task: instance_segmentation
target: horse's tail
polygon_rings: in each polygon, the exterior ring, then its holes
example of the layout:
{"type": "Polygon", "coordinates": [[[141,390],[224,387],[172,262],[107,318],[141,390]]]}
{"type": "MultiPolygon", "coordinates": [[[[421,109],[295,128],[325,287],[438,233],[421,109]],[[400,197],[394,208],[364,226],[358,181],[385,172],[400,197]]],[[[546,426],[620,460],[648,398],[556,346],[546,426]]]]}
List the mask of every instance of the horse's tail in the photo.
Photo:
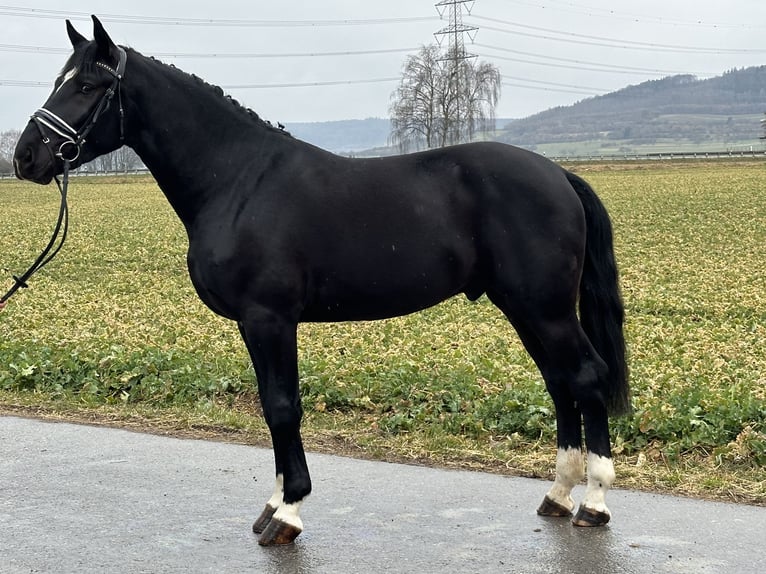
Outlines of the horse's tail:
{"type": "Polygon", "coordinates": [[[566,171],[566,177],[578,196],[584,208],[587,228],[585,258],[580,288],[579,309],[582,327],[596,350],[609,368],[606,398],[607,409],[610,415],[623,415],[631,411],[625,341],[623,332],[624,308],[619,288],[617,267],[614,254],[612,226],[606,209],[589,184],[575,174],[566,171]]]}

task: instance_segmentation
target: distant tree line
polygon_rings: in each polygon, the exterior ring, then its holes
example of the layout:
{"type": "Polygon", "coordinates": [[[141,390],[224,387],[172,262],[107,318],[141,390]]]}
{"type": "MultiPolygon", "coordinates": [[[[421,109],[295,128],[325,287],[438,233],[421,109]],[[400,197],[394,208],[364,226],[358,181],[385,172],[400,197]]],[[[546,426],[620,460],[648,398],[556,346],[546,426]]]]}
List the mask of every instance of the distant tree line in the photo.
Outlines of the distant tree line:
{"type": "MultiPolygon", "coordinates": [[[[138,156],[131,148],[125,146],[109,154],[100,157],[81,167],[81,171],[94,172],[128,171],[142,168],[143,164],[138,156]]],[[[12,160],[16,144],[21,134],[21,130],[9,130],[0,133],[0,173],[8,174],[13,172],[12,160]]]]}

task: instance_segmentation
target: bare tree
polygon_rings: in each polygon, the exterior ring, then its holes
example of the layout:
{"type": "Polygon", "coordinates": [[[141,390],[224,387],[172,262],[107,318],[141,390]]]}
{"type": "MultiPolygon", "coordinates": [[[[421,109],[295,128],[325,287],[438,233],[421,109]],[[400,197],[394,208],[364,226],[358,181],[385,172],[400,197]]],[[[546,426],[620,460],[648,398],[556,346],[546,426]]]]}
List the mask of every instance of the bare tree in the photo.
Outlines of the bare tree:
{"type": "Polygon", "coordinates": [[[489,63],[463,59],[456,66],[448,57],[444,58],[436,45],[423,46],[417,54],[409,56],[404,64],[402,78],[398,88],[392,93],[390,111],[392,126],[390,140],[402,153],[470,141],[480,132],[486,132],[494,129],[494,111],[500,96],[501,77],[498,69],[489,63]]]}
{"type": "Polygon", "coordinates": [[[487,133],[495,129],[495,108],[500,98],[502,77],[498,68],[487,62],[479,62],[474,65],[467,60],[463,71],[463,82],[461,86],[463,94],[460,104],[462,108],[461,114],[465,114],[465,121],[461,122],[461,127],[463,131],[459,136],[461,141],[472,141],[478,132],[487,133]]]}
{"type": "Polygon", "coordinates": [[[440,96],[444,91],[444,77],[437,46],[431,45],[422,47],[419,53],[408,57],[403,68],[403,75],[399,86],[393,94],[390,108],[391,122],[391,140],[403,153],[419,149],[435,147],[438,141],[440,96]]]}
{"type": "Polygon", "coordinates": [[[108,172],[125,172],[143,167],[143,164],[135,151],[125,145],[119,149],[107,154],[94,159],[87,166],[86,171],[110,173],[108,172]]]}
{"type": "Polygon", "coordinates": [[[13,171],[12,160],[16,144],[21,133],[20,130],[9,130],[0,133],[0,173],[10,173],[13,171]]]}

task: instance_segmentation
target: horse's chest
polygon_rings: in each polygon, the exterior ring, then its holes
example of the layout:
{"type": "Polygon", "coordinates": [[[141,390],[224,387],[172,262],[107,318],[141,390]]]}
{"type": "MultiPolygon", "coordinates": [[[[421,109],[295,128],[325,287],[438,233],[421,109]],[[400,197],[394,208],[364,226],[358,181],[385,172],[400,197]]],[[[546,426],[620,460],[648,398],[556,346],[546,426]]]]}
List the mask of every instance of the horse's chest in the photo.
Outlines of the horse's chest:
{"type": "Polygon", "coordinates": [[[241,297],[238,293],[238,283],[241,283],[234,260],[230,255],[217,252],[215,248],[191,242],[187,257],[187,263],[191,281],[200,299],[212,310],[218,314],[231,319],[238,320],[238,302],[241,297]]]}

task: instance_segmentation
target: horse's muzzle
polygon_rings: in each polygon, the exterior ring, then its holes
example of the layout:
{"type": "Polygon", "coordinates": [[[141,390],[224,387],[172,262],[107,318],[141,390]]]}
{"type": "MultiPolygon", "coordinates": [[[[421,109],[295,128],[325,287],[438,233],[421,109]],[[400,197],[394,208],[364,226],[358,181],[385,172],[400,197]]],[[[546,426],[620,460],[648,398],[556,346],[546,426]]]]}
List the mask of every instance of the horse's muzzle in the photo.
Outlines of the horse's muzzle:
{"type": "Polygon", "coordinates": [[[15,175],[19,179],[31,181],[40,184],[49,184],[56,172],[56,166],[50,154],[41,141],[36,141],[25,143],[23,135],[16,148],[13,159],[14,171],[15,175]]]}

